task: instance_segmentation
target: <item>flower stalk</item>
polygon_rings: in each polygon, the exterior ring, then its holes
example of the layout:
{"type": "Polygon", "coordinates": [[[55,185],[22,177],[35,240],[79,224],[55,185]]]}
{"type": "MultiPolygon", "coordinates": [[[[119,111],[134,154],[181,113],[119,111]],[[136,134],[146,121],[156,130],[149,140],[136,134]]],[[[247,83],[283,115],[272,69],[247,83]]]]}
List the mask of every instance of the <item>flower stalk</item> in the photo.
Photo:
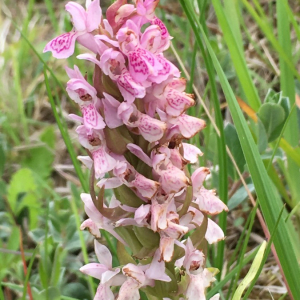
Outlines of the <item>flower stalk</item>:
{"type": "Polygon", "coordinates": [[[208,217],[228,210],[225,204],[213,192],[204,188],[204,181],[209,172],[209,168],[197,167],[191,175],[188,170],[188,164],[197,164],[202,152],[196,147],[185,142],[205,128],[205,122],[186,113],[187,109],[195,105],[194,95],[185,93],[186,80],[180,77],[180,71],[163,54],[170,47],[171,38],[165,25],[154,13],[159,0],[137,0],[131,5],[125,0],[118,0],[107,9],[105,20],[98,0],[86,0],[86,9],[74,2],[69,2],[65,9],[71,14],[74,27],[72,31],[61,35],[48,43],[43,51],[51,51],[54,57],[62,59],[73,55],[76,41],[90,51],[76,57],[91,62],[94,69],[93,84],[89,83],[77,67],[65,69],[69,77],[66,89],[69,97],[79,105],[82,116],[70,115],[71,119],[80,124],[76,130],[80,142],[89,155],[77,157],[91,171],[90,184],[90,194],[80,195],[89,218],[82,223],[81,229],[88,229],[95,238],[95,250],[99,263],[90,263],[79,269],[84,273],[101,280],[94,299],[101,300],[140,300],[140,290],[153,299],[166,299],[191,300],[206,299],[205,292],[214,280],[216,269],[205,268],[207,243],[212,244],[225,238],[220,227],[208,217]],[[108,248],[98,242],[100,235],[99,228],[107,231],[118,240],[122,266],[112,268],[112,256],[108,248]],[[107,203],[104,197],[105,189],[113,189],[114,195],[107,203]],[[95,194],[95,181],[100,193],[95,194]]]}

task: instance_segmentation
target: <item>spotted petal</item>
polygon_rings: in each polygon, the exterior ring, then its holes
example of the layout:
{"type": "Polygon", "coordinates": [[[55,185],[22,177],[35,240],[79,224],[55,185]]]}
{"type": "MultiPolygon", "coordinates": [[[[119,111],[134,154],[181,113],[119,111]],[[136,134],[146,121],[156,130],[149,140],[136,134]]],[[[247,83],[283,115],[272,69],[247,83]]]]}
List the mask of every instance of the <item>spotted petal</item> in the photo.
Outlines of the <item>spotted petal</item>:
{"type": "Polygon", "coordinates": [[[64,59],[70,57],[74,52],[75,46],[75,42],[80,33],[79,33],[73,31],[66,33],[65,33],[55,38],[48,43],[45,47],[43,51],[44,53],[50,51],[52,52],[53,57],[60,59],[64,59]]]}

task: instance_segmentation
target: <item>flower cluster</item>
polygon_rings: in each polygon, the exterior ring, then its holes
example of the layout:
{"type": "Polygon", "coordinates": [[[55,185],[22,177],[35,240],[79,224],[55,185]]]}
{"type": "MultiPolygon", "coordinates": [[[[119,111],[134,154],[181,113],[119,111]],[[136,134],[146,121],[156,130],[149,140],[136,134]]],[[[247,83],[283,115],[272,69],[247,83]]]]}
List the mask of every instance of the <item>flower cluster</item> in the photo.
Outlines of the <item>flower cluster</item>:
{"type": "Polygon", "coordinates": [[[106,20],[102,16],[99,0],[86,0],[86,9],[76,3],[70,1],[65,8],[71,14],[74,27],[72,31],[59,36],[48,43],[44,51],[51,51],[55,58],[67,58],[74,53],[75,41],[89,49],[89,53],[78,55],[77,59],[89,60],[94,66],[93,84],[89,84],[76,65],[74,69],[66,68],[68,76],[67,93],[79,106],[83,116],[71,115],[72,119],[80,123],[77,129],[80,142],[90,155],[78,157],[92,172],[90,194],[81,194],[89,219],[83,222],[81,229],[87,228],[95,237],[95,251],[100,263],[92,263],[82,267],[81,271],[100,280],[95,299],[100,300],[140,300],[139,290],[160,299],[177,299],[198,300],[206,299],[205,290],[214,280],[214,269],[205,269],[206,246],[224,239],[223,230],[207,216],[218,214],[228,208],[215,195],[214,191],[206,190],[203,183],[210,170],[204,167],[197,168],[190,176],[187,165],[197,163],[202,153],[198,148],[182,141],[190,139],[205,127],[204,121],[186,114],[186,110],[195,104],[193,95],[185,93],[186,81],[180,77],[180,71],[162,54],[169,48],[171,39],[165,24],[154,14],[159,0],[135,0],[133,4],[128,4],[126,0],[118,0],[106,10],[106,20]],[[116,238],[127,259],[119,268],[112,268],[112,257],[108,249],[97,241],[100,236],[99,229],[104,229],[116,238]],[[104,203],[104,189],[113,189],[114,195],[108,204],[104,203]],[[94,189],[95,178],[100,192],[97,198],[94,189]]]}

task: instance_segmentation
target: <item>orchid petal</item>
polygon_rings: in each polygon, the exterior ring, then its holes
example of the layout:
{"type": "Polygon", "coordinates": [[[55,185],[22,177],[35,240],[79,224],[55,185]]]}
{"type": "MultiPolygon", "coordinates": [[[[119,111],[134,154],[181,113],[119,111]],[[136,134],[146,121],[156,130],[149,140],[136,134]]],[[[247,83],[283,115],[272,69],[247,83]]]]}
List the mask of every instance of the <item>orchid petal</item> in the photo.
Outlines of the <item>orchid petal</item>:
{"type": "Polygon", "coordinates": [[[123,184],[121,180],[120,179],[116,177],[112,177],[112,178],[105,179],[101,179],[97,184],[97,186],[101,188],[103,186],[105,186],[105,189],[113,189],[118,187],[122,185],[123,184]]]}
{"type": "Polygon", "coordinates": [[[139,126],[138,126],[140,133],[146,140],[150,142],[154,142],[160,140],[162,137],[164,133],[166,128],[166,124],[163,122],[153,118],[145,114],[142,114],[139,120],[139,126]]]}
{"type": "Polygon", "coordinates": [[[110,252],[107,247],[101,244],[95,240],[94,242],[95,252],[98,259],[100,263],[106,266],[108,270],[112,268],[112,256],[110,252]]]}
{"type": "Polygon", "coordinates": [[[155,253],[149,268],[146,270],[145,274],[148,279],[160,280],[161,281],[169,282],[172,280],[171,279],[165,272],[165,262],[163,261],[159,261],[160,257],[160,252],[158,248],[155,253]]]}
{"type": "Polygon", "coordinates": [[[199,148],[193,145],[186,143],[182,143],[184,151],[184,155],[183,155],[186,160],[187,160],[192,164],[197,163],[198,161],[198,156],[202,156],[203,154],[199,148]]]}
{"type": "Polygon", "coordinates": [[[203,186],[200,190],[200,192],[195,201],[198,205],[200,210],[205,213],[212,215],[215,215],[220,213],[223,211],[228,211],[227,207],[220,199],[216,197],[214,191],[206,190],[203,186]]]}
{"type": "Polygon", "coordinates": [[[77,32],[78,31],[82,31],[86,30],[86,20],[87,18],[85,9],[82,6],[75,2],[71,1],[65,5],[65,10],[69,12],[72,17],[72,22],[77,32]]]}
{"type": "Polygon", "coordinates": [[[90,219],[85,220],[82,224],[81,223],[80,230],[85,230],[83,229],[88,228],[89,232],[96,238],[100,238],[101,237],[100,232],[98,226],[90,219]]]}
{"type": "Polygon", "coordinates": [[[102,117],[98,112],[94,104],[88,104],[90,105],[85,105],[81,107],[83,114],[84,125],[89,128],[94,129],[101,129],[105,128],[106,124],[104,122],[102,117]]]}
{"type": "Polygon", "coordinates": [[[89,32],[91,32],[98,28],[101,22],[102,15],[102,11],[100,5],[100,1],[98,0],[93,0],[87,8],[87,12],[86,29],[89,32]]]}
{"type": "Polygon", "coordinates": [[[118,117],[118,107],[120,106],[120,102],[110,95],[106,93],[103,93],[103,94],[105,98],[103,99],[102,100],[104,107],[104,113],[105,121],[108,127],[112,129],[120,126],[123,124],[122,120],[118,117]]]}
{"type": "Polygon", "coordinates": [[[164,261],[169,262],[171,261],[173,256],[174,250],[174,239],[169,237],[161,237],[160,242],[159,248],[162,255],[164,261]]]}
{"type": "Polygon", "coordinates": [[[220,227],[214,222],[210,219],[208,217],[208,221],[207,230],[205,234],[205,237],[209,244],[217,243],[217,242],[222,240],[226,237],[224,237],[224,233],[220,227]]]}
{"type": "Polygon", "coordinates": [[[203,183],[207,175],[211,173],[210,172],[208,168],[204,167],[201,167],[194,171],[191,177],[192,182],[193,186],[193,193],[196,198],[198,196],[203,185],[203,183]]]}
{"type": "Polygon", "coordinates": [[[147,165],[151,167],[152,165],[151,159],[147,156],[139,146],[130,143],[130,144],[127,145],[128,150],[136,156],[142,161],[146,163],[147,165]]]}
{"type": "Polygon", "coordinates": [[[116,166],[117,162],[115,159],[106,152],[104,147],[103,146],[101,147],[95,151],[92,152],[93,159],[94,161],[95,175],[97,179],[104,176],[105,174],[106,173],[110,171],[116,166]]]}
{"type": "Polygon", "coordinates": [[[83,273],[98,279],[101,280],[103,274],[108,271],[108,268],[103,264],[94,263],[90,263],[80,268],[80,271],[83,273]]]}
{"type": "Polygon", "coordinates": [[[144,273],[140,267],[135,265],[131,263],[130,263],[126,265],[122,268],[123,275],[124,274],[129,277],[130,277],[140,284],[141,285],[143,285],[146,279],[144,273]]]}
{"type": "Polygon", "coordinates": [[[111,290],[109,285],[107,284],[100,284],[97,289],[96,296],[95,294],[94,300],[114,300],[115,298],[113,292],[111,290]]]}
{"type": "Polygon", "coordinates": [[[110,280],[120,272],[120,270],[121,269],[117,268],[113,271],[114,270],[109,270],[102,274],[101,280],[101,284],[102,282],[103,284],[108,282],[110,280]]]}
{"type": "Polygon", "coordinates": [[[119,295],[117,299],[118,300],[139,300],[140,298],[139,289],[140,285],[139,284],[136,280],[132,279],[127,279],[122,285],[119,291],[119,295]]]}
{"type": "Polygon", "coordinates": [[[129,103],[133,103],[136,98],[142,98],[145,96],[146,92],[145,87],[144,87],[139,83],[135,81],[134,80],[130,74],[126,69],[123,69],[121,74],[119,75],[117,79],[117,83],[121,93],[125,100],[129,102],[129,103]]]}
{"type": "Polygon", "coordinates": [[[70,57],[74,52],[75,46],[75,42],[78,37],[80,34],[76,32],[72,31],[72,32],[65,33],[55,38],[48,43],[45,47],[43,51],[44,53],[50,51],[52,52],[53,57],[60,59],[64,59],[70,57]]]}

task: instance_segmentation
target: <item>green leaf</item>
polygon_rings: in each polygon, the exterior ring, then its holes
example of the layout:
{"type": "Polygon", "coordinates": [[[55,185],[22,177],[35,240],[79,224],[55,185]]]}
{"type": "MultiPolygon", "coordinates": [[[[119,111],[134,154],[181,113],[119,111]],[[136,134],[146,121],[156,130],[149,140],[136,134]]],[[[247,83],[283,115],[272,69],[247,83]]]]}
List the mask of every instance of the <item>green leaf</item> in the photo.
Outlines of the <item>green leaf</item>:
{"type": "Polygon", "coordinates": [[[86,299],[90,299],[90,295],[88,291],[88,288],[81,283],[79,282],[71,282],[73,283],[69,283],[65,286],[63,288],[62,293],[66,296],[61,296],[61,299],[69,300],[86,299]]]}
{"type": "MultiPolygon", "coordinates": [[[[242,47],[240,34],[236,34],[239,30],[236,17],[234,19],[236,24],[231,24],[231,16],[227,14],[222,5],[220,0],[212,0],[213,5],[220,25],[227,45],[238,77],[244,92],[251,107],[256,111],[258,110],[261,104],[258,94],[257,90],[251,78],[242,47]]],[[[230,4],[234,14],[232,15],[236,16],[236,13],[233,8],[236,7],[233,0],[230,4]]]]}
{"type": "Polygon", "coordinates": [[[142,245],[137,238],[132,228],[132,226],[122,226],[124,227],[119,227],[115,228],[115,231],[125,240],[129,247],[132,251],[133,255],[140,252],[141,251],[143,247],[142,245]]]}
{"type": "Polygon", "coordinates": [[[52,165],[55,156],[54,153],[47,148],[43,146],[40,147],[31,149],[30,151],[26,152],[26,157],[22,162],[22,166],[26,168],[29,168],[36,172],[38,176],[44,179],[48,178],[50,175],[52,171],[52,165]]]}
{"type": "Polygon", "coordinates": [[[5,164],[6,156],[5,152],[1,143],[0,144],[0,176],[1,178],[4,172],[5,164]]]}
{"type": "Polygon", "coordinates": [[[30,216],[30,228],[32,229],[36,227],[41,205],[37,197],[38,188],[35,181],[33,172],[29,169],[23,168],[18,171],[13,175],[8,188],[8,201],[12,209],[13,213],[17,216],[25,206],[31,207],[30,208],[29,212],[30,216]]]}
{"type": "Polygon", "coordinates": [[[133,227],[134,232],[136,236],[139,241],[145,248],[152,249],[157,248],[159,245],[160,237],[158,233],[151,230],[145,227],[133,227]]]}
{"type": "Polygon", "coordinates": [[[61,295],[60,291],[57,287],[53,287],[51,286],[47,289],[42,290],[39,294],[39,300],[59,300],[61,299],[61,295]]]}
{"type": "MultiPolygon", "coordinates": [[[[228,204],[228,208],[230,211],[232,210],[249,198],[248,194],[244,186],[243,186],[237,190],[233,196],[229,199],[228,204]]],[[[254,186],[251,182],[250,184],[247,184],[247,187],[252,194],[255,190],[254,186]]]]}
{"type": "MultiPolygon", "coordinates": [[[[20,240],[20,231],[18,227],[16,226],[15,226],[11,228],[11,230],[8,242],[7,243],[6,249],[13,250],[11,251],[15,251],[19,248],[20,240]]],[[[9,265],[11,262],[15,257],[15,255],[14,254],[4,253],[5,254],[1,254],[1,260],[5,261],[5,264],[9,265]]]]}
{"type": "Polygon", "coordinates": [[[257,136],[258,140],[257,142],[259,153],[263,153],[266,149],[268,145],[268,138],[266,130],[264,125],[260,119],[258,117],[257,122],[257,136]]]}
{"type": "Polygon", "coordinates": [[[49,148],[54,149],[55,149],[55,145],[56,139],[55,130],[54,126],[47,126],[47,127],[42,133],[40,137],[40,140],[46,144],[49,148]]]}
{"type": "Polygon", "coordinates": [[[136,264],[135,260],[132,257],[126,250],[125,246],[120,242],[118,240],[117,245],[117,253],[119,261],[121,265],[125,265],[129,263],[136,264]]]}
{"type": "Polygon", "coordinates": [[[259,118],[262,122],[266,131],[268,138],[268,142],[271,142],[275,140],[280,134],[282,127],[284,126],[285,116],[286,115],[284,109],[278,104],[268,103],[264,103],[260,108],[258,112],[258,116],[259,118]]]}
{"type": "Polygon", "coordinates": [[[51,276],[50,283],[51,286],[55,286],[59,287],[60,283],[59,281],[61,277],[60,277],[62,266],[62,262],[66,254],[66,250],[65,252],[62,246],[58,246],[55,251],[54,258],[52,266],[51,276]]]}
{"type": "MultiPolygon", "coordinates": [[[[245,164],[246,163],[239,139],[235,128],[232,124],[229,123],[225,128],[224,131],[226,142],[226,143],[232,154],[238,166],[239,170],[243,173],[245,164]]],[[[231,178],[235,179],[236,177],[236,172],[234,168],[230,159],[228,157],[228,161],[231,165],[232,171],[234,173],[234,177],[231,178]]]]}
{"type": "Polygon", "coordinates": [[[254,279],[258,269],[259,269],[261,262],[263,258],[267,243],[265,240],[260,247],[249,270],[247,274],[238,287],[234,294],[232,298],[232,300],[240,300],[245,289],[251,282],[254,279]]]}

